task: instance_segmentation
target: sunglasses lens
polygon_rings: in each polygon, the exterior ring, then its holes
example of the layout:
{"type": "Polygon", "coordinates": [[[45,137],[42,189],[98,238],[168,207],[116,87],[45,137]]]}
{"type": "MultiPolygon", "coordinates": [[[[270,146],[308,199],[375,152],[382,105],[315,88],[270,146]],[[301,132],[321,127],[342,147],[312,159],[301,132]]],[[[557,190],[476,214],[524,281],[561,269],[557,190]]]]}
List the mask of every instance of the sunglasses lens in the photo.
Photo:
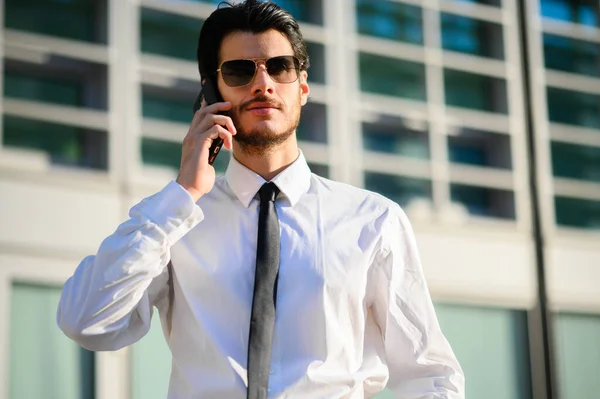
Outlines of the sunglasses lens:
{"type": "Polygon", "coordinates": [[[250,60],[230,60],[232,61],[227,61],[222,64],[221,69],[222,76],[225,84],[231,87],[244,86],[251,82],[254,76],[256,66],[254,62],[250,60]]]}
{"type": "Polygon", "coordinates": [[[298,71],[300,67],[299,62],[294,56],[279,56],[267,60],[266,65],[267,71],[273,80],[280,83],[292,83],[298,79],[298,71]]]}

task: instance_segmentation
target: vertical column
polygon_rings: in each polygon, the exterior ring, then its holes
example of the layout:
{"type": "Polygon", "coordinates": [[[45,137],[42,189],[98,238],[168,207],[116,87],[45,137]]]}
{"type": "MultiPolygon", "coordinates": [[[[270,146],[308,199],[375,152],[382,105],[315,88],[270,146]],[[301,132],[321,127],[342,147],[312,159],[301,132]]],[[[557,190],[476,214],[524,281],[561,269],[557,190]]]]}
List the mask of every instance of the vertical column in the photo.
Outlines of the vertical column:
{"type": "Polygon", "coordinates": [[[429,137],[433,204],[438,212],[444,210],[450,204],[449,175],[445,112],[445,102],[442,47],[440,12],[438,0],[430,0],[424,3],[423,16],[423,26],[425,53],[427,98],[429,129],[429,137]]]}
{"type": "Polygon", "coordinates": [[[5,11],[5,7],[4,0],[0,0],[0,154],[3,146],[3,108],[4,88],[4,52],[5,44],[4,31],[5,11]]]}
{"type": "Polygon", "coordinates": [[[0,346],[0,353],[4,354],[0,358],[0,399],[9,399],[10,371],[10,344],[9,340],[10,332],[10,314],[9,310],[10,306],[11,282],[10,276],[1,260],[0,263],[0,346]]]}

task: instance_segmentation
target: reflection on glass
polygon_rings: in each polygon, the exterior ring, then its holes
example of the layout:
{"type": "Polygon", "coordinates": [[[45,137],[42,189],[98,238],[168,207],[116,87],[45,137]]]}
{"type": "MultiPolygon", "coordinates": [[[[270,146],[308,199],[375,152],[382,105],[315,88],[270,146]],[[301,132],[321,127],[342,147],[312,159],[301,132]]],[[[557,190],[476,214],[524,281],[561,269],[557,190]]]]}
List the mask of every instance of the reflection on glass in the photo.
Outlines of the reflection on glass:
{"type": "Polygon", "coordinates": [[[317,83],[324,84],[326,79],[325,60],[325,46],[321,44],[312,42],[307,42],[307,50],[310,62],[310,66],[308,72],[308,81],[309,83],[313,82],[317,83]]]}
{"type": "Polygon", "coordinates": [[[401,118],[397,118],[380,116],[380,121],[375,123],[362,123],[363,137],[363,144],[364,148],[371,151],[382,152],[410,157],[425,159],[429,159],[429,138],[427,132],[418,130],[406,125],[401,118]]]}
{"type": "Polygon", "coordinates": [[[147,117],[185,123],[189,124],[191,121],[193,112],[192,101],[186,101],[179,99],[172,99],[144,93],[142,96],[142,112],[144,117],[147,117]]]}
{"type": "MultiPolygon", "coordinates": [[[[322,25],[323,23],[322,0],[270,0],[289,12],[299,21],[322,25]]],[[[211,3],[218,6],[224,0],[186,0],[189,1],[211,3]]],[[[228,3],[233,3],[237,1],[230,1],[228,3]]]]}
{"type": "MultiPolygon", "coordinates": [[[[55,1],[45,0],[6,0],[4,4],[5,17],[4,21],[6,28],[28,31],[41,34],[56,36],[61,38],[91,42],[106,43],[105,27],[99,26],[100,22],[98,16],[102,2],[98,2],[86,0],[55,1]]],[[[100,23],[106,24],[106,20],[100,23]]]]}
{"type": "Polygon", "coordinates": [[[423,24],[422,9],[416,6],[404,4],[398,2],[386,0],[356,0],[356,12],[358,29],[359,33],[393,40],[397,40],[417,44],[423,44],[423,24]]]}
{"type": "Polygon", "coordinates": [[[590,26],[598,26],[599,15],[598,2],[587,0],[540,0],[541,14],[545,17],[590,26]]]}
{"type": "Polygon", "coordinates": [[[446,105],[473,109],[476,110],[503,113],[507,113],[507,107],[506,84],[504,80],[488,76],[444,68],[444,75],[446,105]]]}
{"type": "Polygon", "coordinates": [[[107,169],[107,136],[105,132],[90,131],[82,128],[4,115],[3,120],[4,127],[2,139],[5,146],[37,150],[45,152],[49,155],[51,162],[59,165],[76,166],[97,169],[107,169]]]}
{"type": "Polygon", "coordinates": [[[552,142],[551,145],[553,170],[554,176],[568,178],[587,180],[594,182],[600,182],[600,148],[560,142],[552,142]]]}
{"type": "Polygon", "coordinates": [[[560,196],[555,196],[555,216],[557,225],[562,226],[600,230],[600,201],[560,196]]]}
{"type": "Polygon", "coordinates": [[[591,76],[600,76],[600,46],[596,43],[589,42],[551,34],[543,34],[544,46],[545,67],[552,69],[591,76]]]}
{"type": "Polygon", "coordinates": [[[4,96],[12,98],[45,102],[63,105],[76,106],[82,105],[83,101],[83,87],[81,82],[65,79],[42,77],[36,77],[17,71],[13,71],[5,70],[4,79],[4,96]]]}
{"type": "Polygon", "coordinates": [[[408,205],[411,200],[418,198],[423,198],[432,199],[431,183],[429,180],[406,177],[374,172],[365,172],[365,189],[376,192],[396,202],[402,206],[408,205]]]}
{"type": "Polygon", "coordinates": [[[447,139],[449,156],[451,162],[471,165],[500,168],[507,169],[511,169],[512,165],[510,146],[510,137],[506,135],[480,131],[466,128],[461,128],[458,132],[448,135],[447,139]]]}
{"type": "Polygon", "coordinates": [[[168,13],[165,13],[150,9],[142,8],[141,13],[141,38],[140,43],[142,52],[182,59],[195,62],[197,58],[197,41],[203,22],[202,20],[168,13]]]}
{"type": "Polygon", "coordinates": [[[548,87],[547,91],[548,113],[550,121],[555,122],[593,128],[600,128],[600,114],[598,111],[600,108],[600,96],[598,95],[556,88],[548,87]]]}
{"type": "Polygon", "coordinates": [[[302,108],[300,122],[296,132],[298,140],[322,143],[327,143],[327,125],[326,106],[322,104],[309,102],[304,106],[302,108]]]}
{"type": "Polygon", "coordinates": [[[448,13],[441,13],[442,37],[442,45],[445,50],[450,50],[480,56],[502,59],[504,57],[503,52],[503,43],[502,28],[499,24],[483,21],[448,13]]]}
{"type": "Polygon", "coordinates": [[[329,167],[328,165],[313,163],[308,163],[311,172],[315,174],[325,178],[329,178],[329,167]]]}
{"type": "Polygon", "coordinates": [[[362,91],[411,99],[425,101],[426,99],[426,93],[425,68],[423,64],[365,53],[359,53],[360,86],[362,91]]]}
{"type": "Polygon", "coordinates": [[[451,183],[451,198],[453,202],[457,202],[462,204],[467,208],[469,213],[473,215],[480,216],[493,217],[507,219],[515,219],[515,211],[514,196],[512,191],[465,185],[463,184],[451,183]]]}

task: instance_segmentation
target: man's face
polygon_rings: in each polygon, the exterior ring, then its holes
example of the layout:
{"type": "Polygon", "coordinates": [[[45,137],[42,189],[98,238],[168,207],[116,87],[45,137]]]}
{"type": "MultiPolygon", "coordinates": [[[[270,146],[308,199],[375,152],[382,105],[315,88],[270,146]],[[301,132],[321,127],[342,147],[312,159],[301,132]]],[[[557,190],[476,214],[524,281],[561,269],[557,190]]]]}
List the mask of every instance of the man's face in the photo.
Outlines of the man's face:
{"type": "MultiPolygon", "coordinates": [[[[232,103],[232,108],[229,112],[238,133],[233,137],[245,150],[261,153],[285,141],[294,133],[299,121],[301,106],[305,104],[308,98],[309,90],[306,71],[300,71],[298,79],[291,83],[279,83],[274,81],[267,72],[264,62],[259,62],[255,77],[250,84],[240,87],[230,87],[226,85],[220,72],[218,79],[218,88],[224,99],[232,103]]],[[[234,32],[226,36],[221,45],[219,65],[225,61],[241,59],[255,59],[265,60],[275,56],[294,55],[291,44],[283,34],[275,30],[271,30],[258,34],[243,32],[234,32]]]]}

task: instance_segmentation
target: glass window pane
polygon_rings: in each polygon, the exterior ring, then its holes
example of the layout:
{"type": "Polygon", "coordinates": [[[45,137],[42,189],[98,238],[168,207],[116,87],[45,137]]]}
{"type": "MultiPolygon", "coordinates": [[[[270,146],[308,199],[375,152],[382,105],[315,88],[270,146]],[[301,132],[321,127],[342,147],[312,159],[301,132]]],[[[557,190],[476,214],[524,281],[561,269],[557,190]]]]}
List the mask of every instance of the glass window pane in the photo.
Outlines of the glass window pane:
{"type": "Polygon", "coordinates": [[[362,123],[363,135],[363,147],[367,150],[401,155],[414,158],[429,159],[429,137],[427,131],[426,122],[422,122],[418,127],[416,123],[411,123],[400,118],[379,115],[379,120],[373,123],[362,123]]]}
{"type": "Polygon", "coordinates": [[[65,1],[49,0],[5,0],[5,24],[6,28],[21,30],[70,39],[92,42],[106,43],[106,21],[103,17],[106,6],[104,1],[78,0],[65,1]]]}
{"type": "Polygon", "coordinates": [[[555,122],[593,128],[600,129],[600,96],[593,94],[586,93],[550,87],[548,87],[547,91],[548,113],[550,121],[555,122]]]}
{"type": "Polygon", "coordinates": [[[498,78],[449,69],[444,69],[444,80],[446,101],[446,105],[467,108],[484,111],[503,113],[507,113],[507,105],[506,84],[504,80],[498,78]]]}
{"type": "Polygon", "coordinates": [[[360,81],[362,91],[411,99],[425,101],[426,99],[426,84],[425,69],[424,64],[365,53],[359,53],[359,59],[360,81]]]}
{"type": "Polygon", "coordinates": [[[83,90],[81,82],[65,79],[57,79],[42,77],[35,77],[18,71],[6,70],[4,76],[4,96],[12,98],[30,100],[53,103],[62,105],[77,106],[82,105],[83,99],[83,90]]]}
{"type": "Polygon", "coordinates": [[[450,50],[480,56],[502,59],[504,57],[502,28],[500,24],[493,23],[448,13],[441,13],[442,37],[442,45],[445,50],[450,50]]]}
{"type": "Polygon", "coordinates": [[[4,115],[3,120],[4,125],[3,138],[3,144],[8,147],[16,147],[44,151],[49,155],[52,163],[63,165],[84,167],[96,169],[106,169],[108,155],[107,144],[107,136],[105,132],[94,131],[76,127],[4,115]]]}
{"type": "Polygon", "coordinates": [[[131,386],[133,399],[162,399],[167,398],[172,361],[172,356],[163,334],[158,313],[154,312],[149,332],[139,341],[132,346],[131,354],[132,366],[132,382],[131,386]]]}
{"type": "Polygon", "coordinates": [[[501,6],[501,1],[503,0],[456,0],[462,2],[475,3],[484,5],[497,6],[501,6]]]}
{"type": "MultiPolygon", "coordinates": [[[[270,0],[289,12],[299,21],[307,22],[315,24],[322,25],[323,21],[322,0],[270,0]]],[[[217,5],[223,2],[223,0],[186,0],[189,1],[211,3],[217,5]]],[[[239,1],[228,1],[232,3],[239,1]]]]}
{"type": "Polygon", "coordinates": [[[146,8],[142,8],[141,13],[141,42],[141,52],[177,58],[190,61],[197,62],[197,41],[203,22],[202,20],[158,11],[146,8]]]}
{"type": "Polygon", "coordinates": [[[555,196],[555,215],[557,225],[569,227],[582,228],[600,230],[600,201],[560,196],[555,196]]]}
{"type": "Polygon", "coordinates": [[[600,369],[600,346],[597,339],[600,335],[600,315],[592,315],[568,313],[558,313],[553,320],[556,330],[556,363],[559,380],[560,398],[583,398],[596,396],[590,393],[600,392],[600,381],[598,373],[600,369]]]}
{"type": "Polygon", "coordinates": [[[190,124],[193,116],[193,100],[183,100],[179,98],[169,98],[150,92],[144,91],[142,95],[142,112],[144,117],[147,117],[190,124]]]}
{"type": "Polygon", "coordinates": [[[551,142],[553,172],[555,176],[593,181],[594,182],[600,182],[600,148],[560,142],[551,142]]]}
{"type": "Polygon", "coordinates": [[[600,76],[600,45],[590,42],[546,33],[543,35],[545,66],[548,68],[568,72],[592,76],[600,76]]]}
{"type": "Polygon", "coordinates": [[[327,143],[327,123],[326,106],[322,104],[309,102],[302,107],[300,122],[296,132],[298,140],[323,143],[327,143]]]}
{"type": "Polygon", "coordinates": [[[465,206],[471,215],[509,219],[515,219],[515,208],[513,192],[507,190],[473,186],[463,184],[451,183],[451,198],[453,202],[458,202],[465,206]]]}
{"type": "Polygon", "coordinates": [[[397,202],[400,206],[407,206],[412,199],[421,198],[431,199],[431,183],[429,180],[406,177],[375,172],[365,172],[365,189],[373,191],[385,196],[390,199],[397,202]]]}
{"type": "Polygon", "coordinates": [[[451,162],[471,165],[508,169],[512,169],[512,164],[510,144],[510,136],[466,128],[461,128],[448,134],[448,147],[449,157],[451,162]]]}
{"type": "Polygon", "coordinates": [[[417,44],[423,44],[423,24],[422,9],[416,6],[404,4],[398,2],[385,0],[356,0],[356,12],[358,29],[359,33],[388,39],[402,41],[417,44]]]}
{"type": "Polygon", "coordinates": [[[308,163],[311,172],[325,178],[329,178],[329,166],[327,165],[312,163],[308,163]]]}
{"type": "Polygon", "coordinates": [[[309,83],[313,82],[323,84],[326,82],[325,51],[325,46],[321,44],[312,42],[307,42],[307,50],[309,58],[310,64],[308,72],[308,81],[309,83]]]}
{"type": "Polygon", "coordinates": [[[540,6],[542,15],[549,18],[591,26],[598,26],[599,15],[598,4],[597,2],[588,0],[540,0],[540,6]]]}
{"type": "Polygon", "coordinates": [[[12,287],[10,298],[9,342],[6,346],[9,352],[9,398],[56,398],[67,399],[94,398],[94,355],[66,337],[56,325],[56,311],[61,292],[60,288],[15,283],[12,287]]]}
{"type": "Polygon", "coordinates": [[[529,359],[527,316],[525,311],[497,308],[492,308],[436,303],[435,308],[441,328],[452,347],[465,373],[467,397],[493,399],[532,399],[529,359]]]}

